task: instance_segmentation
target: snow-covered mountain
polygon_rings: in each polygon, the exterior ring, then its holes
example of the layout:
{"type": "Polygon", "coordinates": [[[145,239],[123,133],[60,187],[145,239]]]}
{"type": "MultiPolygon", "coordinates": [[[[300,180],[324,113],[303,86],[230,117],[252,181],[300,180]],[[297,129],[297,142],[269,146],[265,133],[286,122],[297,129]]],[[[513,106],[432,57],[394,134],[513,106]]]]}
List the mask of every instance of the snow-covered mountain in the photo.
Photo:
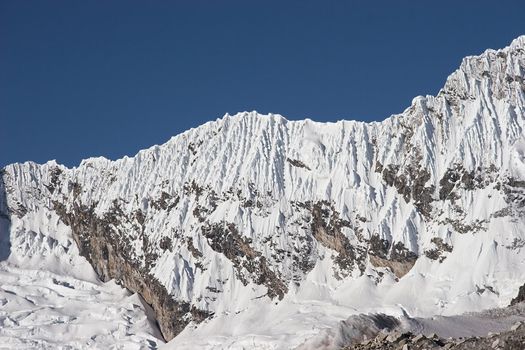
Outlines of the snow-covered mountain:
{"type": "Polygon", "coordinates": [[[2,271],[12,268],[39,269],[84,280],[94,270],[102,281],[113,279],[151,304],[162,334],[174,348],[196,348],[251,347],[288,349],[304,345],[315,335],[356,313],[376,312],[417,317],[447,315],[507,305],[525,282],[525,36],[521,36],[504,49],[466,58],[436,96],[416,97],[404,112],[379,123],[290,121],[279,115],[261,115],[255,112],[228,115],[176,136],[163,145],[141,151],[134,157],[111,161],[101,157],[84,160],[77,168],[69,169],[52,161],[42,165],[30,162],[10,165],[3,170],[0,190],[2,271]]]}

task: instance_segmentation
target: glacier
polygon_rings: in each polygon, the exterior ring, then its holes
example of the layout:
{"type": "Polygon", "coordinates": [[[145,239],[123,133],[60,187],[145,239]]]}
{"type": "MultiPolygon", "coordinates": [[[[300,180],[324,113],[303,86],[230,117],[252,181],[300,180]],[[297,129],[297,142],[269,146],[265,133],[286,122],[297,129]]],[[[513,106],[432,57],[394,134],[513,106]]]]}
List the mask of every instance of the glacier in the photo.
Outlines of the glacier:
{"type": "Polygon", "coordinates": [[[525,36],[520,36],[503,49],[466,57],[436,96],[417,96],[406,110],[381,122],[340,121],[333,123],[287,120],[282,115],[247,112],[223,117],[173,137],[169,141],[115,161],[100,157],[83,160],[78,167],[68,168],[53,161],[41,165],[31,162],[12,164],[3,168],[0,186],[0,273],[6,281],[0,289],[0,340],[53,348],[53,332],[92,332],[86,339],[71,336],[71,348],[105,347],[112,342],[128,341],[138,348],[214,349],[231,348],[286,349],[307,347],[308,341],[353,315],[379,313],[400,317],[448,316],[509,305],[525,279],[525,36]],[[18,338],[22,329],[31,329],[25,343],[18,338]],[[80,316],[71,311],[85,297],[80,316]],[[57,314],[56,319],[42,324],[45,314],[57,314]],[[12,316],[24,308],[31,317],[12,316]]]}

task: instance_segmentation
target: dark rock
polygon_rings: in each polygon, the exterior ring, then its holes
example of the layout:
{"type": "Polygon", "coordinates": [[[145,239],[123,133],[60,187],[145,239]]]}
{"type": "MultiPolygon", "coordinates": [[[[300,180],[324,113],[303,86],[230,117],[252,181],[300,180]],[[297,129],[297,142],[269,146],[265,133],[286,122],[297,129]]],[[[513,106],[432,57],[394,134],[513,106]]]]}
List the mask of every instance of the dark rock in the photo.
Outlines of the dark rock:
{"type": "Polygon", "coordinates": [[[308,170],[311,170],[308,166],[301,161],[293,159],[287,158],[287,161],[293,166],[301,168],[304,168],[308,170]]]}
{"type": "Polygon", "coordinates": [[[448,168],[438,184],[440,185],[439,196],[440,200],[449,200],[453,201],[460,197],[459,195],[453,191],[454,189],[471,190],[484,188],[495,181],[495,175],[498,170],[493,164],[488,167],[479,167],[474,170],[468,171],[460,164],[455,164],[450,168],[448,168]]]}
{"type": "Polygon", "coordinates": [[[195,259],[199,260],[203,256],[201,252],[195,247],[193,243],[193,239],[191,237],[187,237],[186,240],[186,244],[189,251],[195,259]]]}
{"type": "Polygon", "coordinates": [[[425,251],[425,255],[430,259],[434,260],[438,260],[439,258],[439,263],[443,261],[445,257],[442,255],[446,252],[452,252],[453,248],[452,246],[446,243],[444,243],[442,238],[438,237],[435,237],[431,239],[431,241],[436,247],[436,248],[425,251]]]}
{"type": "Polygon", "coordinates": [[[414,205],[425,218],[429,218],[432,211],[433,194],[435,190],[434,185],[426,186],[426,184],[430,179],[430,173],[416,164],[413,164],[402,170],[399,165],[390,164],[386,166],[381,165],[381,163],[377,162],[375,171],[381,173],[383,180],[388,186],[395,187],[398,193],[403,196],[404,199],[407,203],[414,199],[414,205]]]}
{"type": "Polygon", "coordinates": [[[388,240],[382,239],[378,236],[380,235],[374,234],[376,235],[372,235],[369,241],[368,253],[383,259],[387,259],[387,257],[389,250],[390,246],[390,242],[388,240]]]}
{"type": "Polygon", "coordinates": [[[189,143],[188,146],[189,151],[191,152],[194,157],[197,154],[198,148],[202,145],[203,141],[204,140],[200,140],[196,142],[197,143],[191,142],[189,143]]]}
{"type": "Polygon", "coordinates": [[[192,194],[194,194],[197,199],[202,195],[204,191],[204,187],[200,186],[193,180],[192,179],[191,183],[185,183],[183,187],[184,194],[188,196],[192,194]]]}
{"type": "Polygon", "coordinates": [[[159,245],[160,248],[165,251],[167,250],[172,251],[172,241],[170,237],[165,236],[160,240],[159,245]]]}
{"type": "Polygon", "coordinates": [[[377,237],[372,236],[370,241],[372,242],[369,247],[369,257],[371,264],[377,267],[383,267],[388,268],[399,278],[403,277],[414,265],[418,257],[417,255],[409,250],[400,242],[398,242],[390,247],[389,252],[388,249],[389,244],[387,240],[382,240],[377,237]]]}
{"type": "Polygon", "coordinates": [[[344,227],[352,227],[349,222],[340,218],[339,214],[334,208],[332,204],[326,201],[322,201],[311,204],[310,208],[311,212],[311,228],[312,234],[316,241],[324,246],[337,252],[338,254],[334,260],[344,274],[349,274],[353,269],[356,263],[362,273],[365,267],[363,259],[358,257],[358,252],[341,230],[344,227]]]}
{"type": "Polygon", "coordinates": [[[254,250],[250,245],[248,240],[240,235],[234,224],[224,222],[220,222],[209,225],[202,226],[202,234],[207,240],[209,245],[214,251],[224,254],[233,264],[237,268],[238,276],[246,286],[250,278],[254,283],[266,286],[268,290],[268,297],[282,299],[288,290],[285,282],[281,280],[275,272],[271,270],[264,256],[259,252],[254,250]],[[250,274],[245,277],[243,269],[244,269],[250,274]]]}
{"type": "Polygon", "coordinates": [[[524,302],[525,300],[525,284],[519,288],[519,290],[517,296],[511,301],[510,305],[515,305],[521,302],[524,302]]]}
{"type": "Polygon", "coordinates": [[[178,196],[173,196],[168,193],[164,191],[162,191],[160,197],[155,200],[151,201],[151,207],[152,207],[158,210],[165,210],[169,212],[177,205],[180,199],[178,196]]]}
{"type": "MultiPolygon", "coordinates": [[[[123,213],[116,202],[113,208],[102,218],[97,217],[94,210],[96,205],[86,206],[76,204],[71,211],[67,211],[65,206],[58,202],[54,202],[54,209],[64,223],[71,227],[73,236],[79,248],[80,255],[85,257],[103,281],[114,279],[125,287],[133,292],[139,293],[155,312],[158,324],[164,338],[170,340],[183,330],[189,322],[200,322],[213,315],[208,311],[199,309],[186,302],[176,301],[156,278],[148,273],[148,265],[157,258],[145,252],[143,263],[131,254],[133,250],[128,239],[118,233],[115,228],[121,223],[123,213]]],[[[143,244],[145,244],[144,251],[148,250],[149,241],[145,239],[143,244]]]]}
{"type": "Polygon", "coordinates": [[[51,194],[53,194],[56,188],[59,186],[60,182],[60,175],[62,174],[62,170],[58,167],[56,167],[50,171],[51,179],[50,183],[46,185],[47,184],[44,185],[48,190],[51,194]]]}

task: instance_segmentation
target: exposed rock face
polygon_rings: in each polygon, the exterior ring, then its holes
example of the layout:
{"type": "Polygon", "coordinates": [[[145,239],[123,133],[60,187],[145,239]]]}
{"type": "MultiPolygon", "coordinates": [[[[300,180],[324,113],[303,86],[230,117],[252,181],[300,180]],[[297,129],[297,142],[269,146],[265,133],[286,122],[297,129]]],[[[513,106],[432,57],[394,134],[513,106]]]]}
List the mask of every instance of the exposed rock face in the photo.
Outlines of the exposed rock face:
{"type": "Polygon", "coordinates": [[[287,291],[287,286],[268,266],[266,259],[261,253],[256,251],[252,248],[247,240],[240,235],[235,225],[224,222],[208,226],[203,227],[203,236],[207,238],[210,246],[214,251],[224,254],[230,261],[232,261],[238,272],[238,276],[246,286],[249,280],[243,274],[244,269],[248,272],[255,283],[265,285],[268,290],[267,295],[271,298],[277,297],[281,300],[287,291]]]}
{"type": "Polygon", "coordinates": [[[452,246],[444,242],[442,238],[438,237],[434,237],[431,241],[435,246],[435,248],[425,251],[425,255],[429,258],[434,260],[438,260],[441,262],[447,257],[443,255],[448,252],[452,252],[453,248],[452,246]]]}
{"type": "Polygon", "coordinates": [[[525,302],[525,284],[524,283],[519,289],[517,296],[511,301],[510,305],[515,305],[522,302],[525,302]]]}
{"type": "Polygon", "coordinates": [[[304,168],[308,170],[311,170],[308,166],[301,161],[299,160],[287,158],[287,161],[292,165],[300,168],[304,168]]]}
{"type": "Polygon", "coordinates": [[[379,162],[376,166],[376,171],[382,174],[382,178],[387,185],[395,187],[399,193],[407,203],[414,199],[414,205],[422,215],[428,218],[430,215],[432,210],[431,203],[434,201],[433,196],[435,189],[435,185],[425,186],[430,179],[430,174],[418,164],[412,164],[405,169],[401,170],[399,165],[394,165],[390,164],[385,167],[379,162]]]}
{"type": "Polygon", "coordinates": [[[311,228],[313,236],[320,244],[338,253],[334,260],[339,267],[342,274],[346,276],[350,272],[357,266],[362,273],[364,270],[364,266],[362,252],[356,252],[359,248],[352,245],[347,237],[341,231],[342,227],[352,228],[351,223],[340,218],[339,214],[329,202],[325,201],[314,203],[307,203],[311,211],[311,228]]]}
{"type": "MultiPolygon", "coordinates": [[[[263,299],[270,305],[287,301],[286,295],[294,292],[299,304],[330,300],[333,304],[361,307],[346,296],[366,286],[377,299],[358,300],[371,309],[377,300],[386,300],[390,307],[401,303],[412,312],[439,313],[463,312],[473,307],[472,295],[486,307],[510,302],[505,282],[509,271],[523,261],[525,234],[525,94],[522,86],[525,69],[525,37],[520,37],[508,48],[465,59],[437,96],[416,97],[408,109],[380,123],[289,121],[280,116],[245,113],[223,118],[174,137],[165,144],[139,152],[135,157],[111,161],[101,158],[84,160],[78,168],[68,169],[51,162],[41,165],[30,163],[8,165],[2,174],[9,225],[7,229],[15,248],[22,231],[52,236],[46,227],[68,226],[82,254],[103,280],[114,278],[126,287],[141,294],[155,309],[164,336],[169,340],[191,323],[209,322],[247,311],[263,299]],[[492,293],[478,292],[489,280],[492,293]],[[465,279],[465,270],[453,266],[475,267],[465,279]],[[458,289],[452,284],[460,278],[467,281],[458,289]],[[34,221],[46,226],[34,228],[34,221]]],[[[525,280],[525,271],[513,271],[513,277],[525,280]]]]}
{"type": "MultiPolygon", "coordinates": [[[[120,221],[121,217],[118,209],[105,215],[102,219],[98,218],[94,212],[94,206],[88,208],[83,206],[75,207],[72,212],[68,212],[63,204],[55,202],[54,208],[62,220],[72,228],[73,237],[78,245],[80,254],[88,260],[103,281],[114,279],[130,290],[140,294],[148,304],[153,307],[161,331],[165,339],[170,340],[184,329],[189,322],[200,322],[213,314],[209,312],[198,309],[186,302],[179,302],[173,299],[161,283],[129,255],[131,249],[129,240],[125,237],[120,236],[114,231],[122,224],[120,221]]],[[[146,267],[150,267],[151,262],[146,262],[146,267]]],[[[148,256],[149,260],[157,258],[148,256]]]]}
{"type": "Polygon", "coordinates": [[[471,191],[475,189],[482,189],[493,183],[497,174],[498,169],[492,164],[487,168],[484,169],[479,166],[476,170],[468,171],[460,164],[455,164],[447,170],[440,181],[440,185],[439,198],[442,200],[455,200],[457,195],[452,191],[455,189],[463,189],[471,191]]]}
{"type": "Polygon", "coordinates": [[[374,267],[383,267],[388,268],[394,273],[396,277],[400,278],[407,274],[411,269],[415,263],[416,258],[413,258],[405,260],[401,260],[385,259],[372,255],[370,255],[370,261],[374,267]]]}
{"type": "Polygon", "coordinates": [[[432,335],[414,334],[410,332],[401,333],[395,332],[388,334],[381,333],[376,337],[348,347],[343,350],[406,350],[411,349],[413,350],[436,349],[468,350],[489,349],[522,350],[525,342],[525,324],[519,322],[504,332],[488,335],[484,337],[474,337],[455,339],[444,339],[434,334],[432,335]]]}
{"type": "Polygon", "coordinates": [[[6,260],[9,256],[11,252],[11,244],[9,235],[11,226],[11,221],[9,213],[9,208],[7,202],[6,188],[3,177],[3,170],[0,170],[0,261],[6,260]]]}
{"type": "Polygon", "coordinates": [[[400,242],[398,242],[392,245],[386,240],[380,238],[376,235],[371,237],[369,244],[369,258],[372,265],[376,267],[382,267],[389,268],[394,273],[396,277],[400,278],[410,271],[418,257],[417,255],[409,250],[400,242]]]}

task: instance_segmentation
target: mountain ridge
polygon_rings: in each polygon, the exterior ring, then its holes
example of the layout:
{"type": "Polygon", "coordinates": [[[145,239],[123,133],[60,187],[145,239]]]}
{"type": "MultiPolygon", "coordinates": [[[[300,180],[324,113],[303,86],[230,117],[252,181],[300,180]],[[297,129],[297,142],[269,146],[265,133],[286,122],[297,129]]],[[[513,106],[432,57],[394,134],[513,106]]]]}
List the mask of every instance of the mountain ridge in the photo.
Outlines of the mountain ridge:
{"type": "MultiPolygon", "coordinates": [[[[504,49],[465,58],[436,96],[417,96],[405,111],[378,122],[341,121],[321,124],[310,120],[290,121],[279,115],[261,116],[253,112],[224,117],[178,135],[164,143],[112,162],[102,157],[83,160],[79,166],[69,169],[53,162],[13,164],[5,167],[2,176],[7,206],[2,212],[9,218],[12,264],[38,254],[69,260],[86,258],[102,280],[115,279],[152,304],[165,339],[176,337],[174,346],[200,334],[228,334],[236,313],[242,319],[262,310],[271,315],[285,307],[284,315],[296,315],[297,307],[315,310],[316,303],[330,308],[320,324],[359,310],[396,312],[397,304],[414,316],[445,315],[508,304],[525,278],[518,266],[523,263],[525,184],[525,83],[525,36],[520,36],[504,49]],[[55,243],[49,244],[28,237],[27,232],[36,232],[55,243]],[[68,256],[72,241],[78,246],[79,257],[68,256]]],[[[298,346],[309,334],[282,336],[282,347],[298,346]]],[[[264,334],[256,325],[238,334],[239,345],[246,341],[244,333],[264,334]]]]}
{"type": "MultiPolygon", "coordinates": [[[[337,124],[341,122],[351,122],[369,124],[381,123],[393,117],[403,114],[408,109],[414,106],[417,100],[437,97],[443,92],[449,80],[462,72],[462,68],[469,65],[470,62],[481,56],[489,54],[496,54],[502,51],[512,49],[516,47],[524,47],[525,35],[521,35],[512,40],[510,44],[504,48],[500,49],[487,49],[478,55],[470,55],[463,58],[458,69],[457,69],[448,76],[444,83],[444,87],[440,89],[436,95],[419,95],[414,97],[409,107],[408,107],[402,112],[395,114],[389,116],[380,121],[373,121],[369,122],[357,120],[342,119],[335,121],[321,122],[307,117],[299,120],[288,120],[282,115],[277,113],[259,114],[256,110],[250,111],[244,111],[231,115],[229,113],[225,113],[222,117],[215,120],[209,121],[196,127],[193,127],[181,133],[171,137],[169,140],[159,145],[155,145],[139,151],[138,153],[161,146],[169,142],[175,138],[211,123],[215,123],[227,117],[237,117],[245,115],[270,116],[274,116],[285,119],[288,122],[310,121],[315,123],[330,124],[337,124]]],[[[122,159],[134,158],[136,156],[126,156],[113,160],[107,158],[102,156],[89,157],[81,160],[80,166],[83,162],[98,159],[102,160],[115,161],[122,159]]],[[[12,163],[15,164],[22,164],[26,162],[22,162],[20,163],[12,163]]],[[[31,161],[26,161],[32,163],[39,164],[31,161]]],[[[56,160],[49,160],[54,161],[59,164],[56,160]]],[[[74,166],[70,168],[77,168],[77,167],[74,166]]]]}

